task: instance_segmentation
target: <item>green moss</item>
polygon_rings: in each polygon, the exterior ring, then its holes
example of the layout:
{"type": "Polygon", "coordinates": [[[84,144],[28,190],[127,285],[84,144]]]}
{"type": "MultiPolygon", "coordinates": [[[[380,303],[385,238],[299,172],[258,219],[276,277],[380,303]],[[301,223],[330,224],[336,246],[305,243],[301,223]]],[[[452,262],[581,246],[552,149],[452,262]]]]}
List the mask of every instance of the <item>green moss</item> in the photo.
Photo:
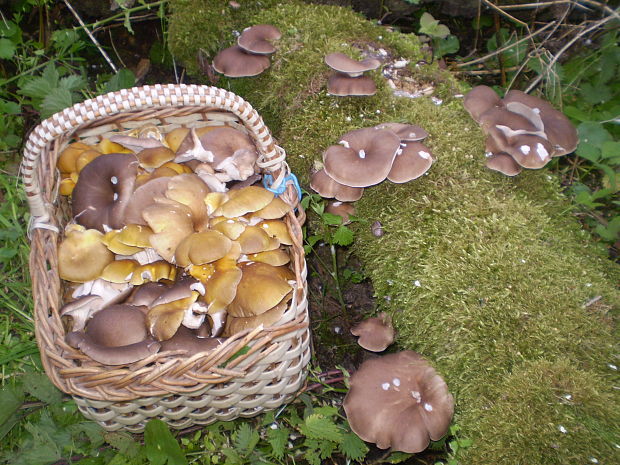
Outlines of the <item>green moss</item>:
{"type": "MultiPolygon", "coordinates": [[[[587,463],[591,456],[606,464],[614,462],[619,433],[617,415],[609,409],[618,398],[608,363],[617,363],[612,315],[616,314],[620,295],[614,285],[620,281],[620,269],[607,260],[580,229],[549,170],[528,171],[513,180],[483,168],[483,135],[465,113],[457,96],[465,86],[433,65],[415,69],[417,79],[434,82],[444,103],[436,106],[429,98],[411,99],[395,98],[378,71],[372,74],[380,91],[371,98],[333,98],[324,93],[328,72],[322,56],[335,50],[355,56],[372,45],[416,62],[421,56],[417,39],[378,27],[346,9],[290,2],[242,13],[227,10],[214,30],[183,33],[182,37],[204,37],[205,43],[216,43],[245,25],[271,22],[284,32],[270,70],[256,79],[222,80],[220,84],[241,95],[257,108],[287,152],[289,164],[305,185],[313,162],[346,131],[387,121],[406,121],[423,125],[431,134],[426,142],[438,160],[425,177],[400,186],[386,182],[368,189],[357,204],[358,214],[367,221],[358,228],[354,248],[371,278],[381,306],[394,315],[400,347],[415,349],[430,358],[447,380],[457,399],[456,421],[475,444],[460,457],[459,463],[587,463]],[[382,221],[386,235],[376,239],[367,226],[375,220],[382,221]],[[566,390],[576,402],[566,405],[557,397],[566,390]],[[585,306],[595,296],[602,296],[594,305],[585,306]],[[562,424],[570,433],[558,432],[562,424]]],[[[178,26],[195,27],[174,17],[178,26]]],[[[175,0],[189,11],[191,2],[175,0]]]]}

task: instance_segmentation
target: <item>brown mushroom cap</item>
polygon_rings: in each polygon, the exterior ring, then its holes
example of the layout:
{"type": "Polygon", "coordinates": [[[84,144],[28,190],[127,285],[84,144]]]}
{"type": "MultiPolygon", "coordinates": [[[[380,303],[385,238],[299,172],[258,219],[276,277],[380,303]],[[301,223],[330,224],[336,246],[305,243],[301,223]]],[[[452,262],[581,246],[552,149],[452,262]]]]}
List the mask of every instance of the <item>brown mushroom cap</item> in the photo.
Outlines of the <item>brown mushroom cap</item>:
{"type": "Polygon", "coordinates": [[[330,75],[327,85],[328,94],[336,96],[371,96],[375,94],[377,90],[374,80],[369,76],[364,76],[352,77],[345,74],[336,72],[330,75]]]}
{"type": "Polygon", "coordinates": [[[491,108],[503,106],[501,99],[493,89],[487,86],[482,85],[475,87],[465,95],[463,103],[464,106],[474,121],[480,123],[480,117],[491,108]]]}
{"type": "Polygon", "coordinates": [[[503,152],[493,153],[487,156],[486,167],[492,170],[497,171],[505,175],[510,176],[515,176],[521,173],[522,169],[520,165],[515,161],[513,157],[503,152]]]}
{"type": "Polygon", "coordinates": [[[149,206],[155,203],[157,198],[164,198],[167,190],[170,177],[160,177],[148,181],[135,189],[128,203],[128,205],[124,213],[124,224],[148,225],[142,215],[143,211],[149,206]]]}
{"type": "Polygon", "coordinates": [[[334,70],[348,75],[352,77],[359,76],[364,72],[373,70],[379,67],[381,63],[379,60],[372,58],[367,58],[361,61],[355,60],[342,53],[337,52],[326,55],[324,60],[327,65],[334,70]]]}
{"type": "Polygon", "coordinates": [[[525,168],[532,169],[539,169],[545,166],[551,159],[553,151],[553,147],[549,141],[539,136],[527,134],[523,134],[515,138],[513,142],[508,146],[504,147],[503,151],[508,154],[520,165],[525,168]]]}
{"type": "Polygon", "coordinates": [[[167,340],[161,342],[161,351],[178,350],[183,350],[187,351],[189,356],[202,352],[210,352],[220,346],[225,340],[221,338],[205,337],[199,337],[196,331],[185,327],[181,325],[173,337],[167,340]]]}
{"type": "Polygon", "coordinates": [[[343,136],[338,145],[330,146],[323,154],[323,159],[325,172],[338,183],[353,187],[367,187],[378,183],[384,180],[390,172],[396,153],[400,146],[400,139],[393,131],[365,128],[351,131],[343,136]]]}
{"type": "Polygon", "coordinates": [[[192,286],[200,283],[192,278],[183,278],[178,281],[170,288],[154,300],[149,307],[146,317],[146,325],[150,334],[159,341],[163,341],[171,338],[177,331],[183,321],[186,309],[191,308],[198,298],[199,292],[192,290],[192,286]]]}
{"type": "Polygon", "coordinates": [[[85,166],[80,174],[72,195],[72,213],[78,223],[90,229],[97,229],[104,232],[104,225],[114,229],[124,226],[123,222],[125,210],[132,195],[138,166],[138,161],[134,154],[120,154],[114,153],[100,156],[85,166]]]}
{"type": "Polygon", "coordinates": [[[397,183],[404,183],[418,178],[429,170],[433,162],[433,158],[430,149],[420,142],[407,142],[401,144],[401,152],[397,153],[387,178],[392,182],[397,183]]]}
{"type": "Polygon", "coordinates": [[[359,200],[362,197],[364,190],[363,188],[352,187],[346,186],[337,182],[329,176],[327,174],[324,169],[322,169],[312,174],[310,182],[310,187],[322,197],[327,198],[334,198],[342,202],[351,202],[359,200]]]}
{"type": "Polygon", "coordinates": [[[401,123],[390,122],[386,123],[382,123],[374,127],[380,129],[391,130],[400,138],[401,142],[407,142],[420,141],[424,139],[428,136],[428,132],[420,126],[406,123],[401,123]]]}
{"type": "Polygon", "coordinates": [[[219,52],[215,57],[213,61],[213,67],[216,72],[223,74],[228,77],[246,77],[258,75],[270,66],[270,61],[267,56],[250,54],[244,52],[242,48],[237,45],[225,49],[219,52]]]}
{"type": "Polygon", "coordinates": [[[539,115],[544,125],[544,130],[550,143],[554,148],[555,156],[565,155],[575,150],[579,141],[577,131],[571,122],[563,113],[556,109],[547,101],[518,90],[509,90],[502,101],[506,104],[517,102],[522,103],[530,108],[539,115]]]}
{"type": "Polygon", "coordinates": [[[363,440],[374,443],[381,449],[391,448],[397,451],[416,453],[425,449],[431,440],[438,440],[447,432],[454,411],[454,401],[444,381],[420,355],[412,351],[403,351],[365,361],[350,379],[350,389],[345,398],[343,404],[351,429],[363,440]]]}
{"type": "Polygon", "coordinates": [[[255,146],[248,134],[231,127],[220,127],[207,132],[199,138],[204,149],[211,152],[213,156],[212,166],[216,168],[228,158],[233,156],[237,151],[245,149],[255,152],[255,146]]]}
{"type": "Polygon", "coordinates": [[[344,202],[337,201],[335,202],[328,202],[324,212],[340,216],[342,219],[342,224],[345,225],[350,224],[350,216],[355,215],[355,208],[353,204],[344,202]]]}
{"type": "Polygon", "coordinates": [[[251,54],[264,55],[269,55],[275,52],[276,48],[271,43],[272,40],[277,40],[281,38],[281,33],[277,27],[267,24],[261,24],[245,28],[238,39],[238,46],[245,51],[251,54]]]}
{"type": "Polygon", "coordinates": [[[365,349],[375,352],[379,352],[384,351],[387,347],[393,343],[395,334],[390,317],[387,313],[383,312],[376,317],[367,319],[361,322],[351,329],[351,334],[359,337],[358,344],[365,349]]]}
{"type": "Polygon", "coordinates": [[[113,305],[96,313],[87,323],[85,331],[69,333],[66,338],[68,344],[79,349],[93,360],[106,365],[118,365],[132,363],[147,357],[159,350],[159,344],[148,337],[145,324],[145,313],[138,307],[127,305],[113,305]]]}

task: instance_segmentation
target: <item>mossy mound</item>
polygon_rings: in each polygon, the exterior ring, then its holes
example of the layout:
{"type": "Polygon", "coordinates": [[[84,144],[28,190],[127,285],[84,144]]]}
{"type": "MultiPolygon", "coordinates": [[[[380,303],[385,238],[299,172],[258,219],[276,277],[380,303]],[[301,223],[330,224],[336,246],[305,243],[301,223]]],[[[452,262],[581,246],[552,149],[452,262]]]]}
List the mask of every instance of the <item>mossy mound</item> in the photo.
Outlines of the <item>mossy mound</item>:
{"type": "Polygon", "coordinates": [[[358,213],[365,221],[356,232],[355,249],[373,283],[381,306],[394,315],[401,347],[419,351],[429,358],[446,378],[457,402],[456,420],[464,436],[474,440],[474,445],[459,456],[459,463],[588,463],[593,458],[604,464],[618,462],[620,438],[616,371],[610,368],[618,364],[613,323],[620,296],[615,286],[620,277],[620,270],[595,247],[570,214],[569,204],[560,196],[558,182],[547,170],[526,172],[512,180],[483,168],[483,136],[462,108],[462,100],[454,95],[466,87],[432,65],[413,70],[417,79],[434,83],[443,103],[437,106],[430,98],[408,99],[394,97],[379,71],[372,74],[380,90],[373,98],[333,98],[324,93],[328,72],[322,57],[328,52],[341,51],[357,57],[362,49],[382,48],[397,57],[402,56],[414,62],[422,58],[416,38],[388,31],[345,9],[293,2],[261,2],[261,8],[243,6],[236,11],[225,2],[175,1],[170,40],[175,55],[195,67],[196,50],[228,46],[235,40],[231,32],[253,24],[272,23],[284,33],[269,70],[258,78],[218,81],[220,85],[246,98],[261,113],[285,150],[292,169],[306,184],[311,164],[346,131],[389,121],[406,121],[422,125],[431,135],[426,141],[438,160],[425,177],[400,186],[386,182],[368,189],[357,205],[358,213]],[[370,234],[369,223],[381,220],[386,234],[379,239],[370,234]],[[198,8],[205,25],[194,19],[198,8]]]}

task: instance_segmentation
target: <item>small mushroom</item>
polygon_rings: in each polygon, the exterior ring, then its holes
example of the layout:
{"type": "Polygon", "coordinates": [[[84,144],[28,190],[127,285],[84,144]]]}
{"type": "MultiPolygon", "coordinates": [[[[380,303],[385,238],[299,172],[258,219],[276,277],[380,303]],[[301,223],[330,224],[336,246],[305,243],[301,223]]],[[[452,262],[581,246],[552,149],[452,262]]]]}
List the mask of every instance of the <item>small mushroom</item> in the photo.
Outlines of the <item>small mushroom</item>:
{"type": "Polygon", "coordinates": [[[498,153],[490,153],[487,157],[486,163],[486,167],[492,170],[497,171],[507,176],[515,176],[521,173],[522,169],[520,165],[514,160],[514,158],[507,154],[502,152],[498,153]]]}
{"type": "Polygon", "coordinates": [[[383,352],[387,347],[393,343],[395,334],[390,317],[386,312],[381,312],[377,317],[366,319],[351,329],[351,334],[359,337],[358,344],[363,348],[375,352],[383,352]]]}
{"type": "Polygon", "coordinates": [[[480,117],[486,112],[492,108],[497,107],[504,107],[501,99],[495,91],[490,87],[481,85],[475,87],[466,94],[464,98],[463,105],[474,121],[480,123],[480,117]]]}
{"type": "Polygon", "coordinates": [[[261,73],[270,66],[270,61],[268,57],[263,55],[258,55],[246,53],[240,46],[236,45],[220,51],[214,58],[213,63],[213,70],[228,77],[248,77],[255,76],[261,73]]]}
{"type": "Polygon", "coordinates": [[[59,276],[63,279],[67,281],[82,283],[90,281],[99,277],[104,269],[110,262],[114,260],[114,255],[108,249],[103,242],[103,234],[95,229],[86,229],[82,226],[78,225],[70,225],[66,228],[64,240],[60,244],[58,250],[58,262],[59,276]]]}
{"type": "Polygon", "coordinates": [[[224,338],[206,337],[199,337],[197,331],[181,326],[180,326],[175,334],[172,338],[161,342],[161,351],[173,351],[182,350],[187,351],[188,356],[191,356],[197,353],[213,351],[224,342],[224,338]]]}
{"type": "Polygon", "coordinates": [[[327,198],[334,198],[339,201],[344,202],[353,202],[358,200],[362,197],[364,190],[363,188],[355,187],[350,187],[339,183],[326,174],[324,168],[312,174],[310,182],[310,187],[322,197],[327,198]]]}
{"type": "Polygon", "coordinates": [[[336,96],[374,96],[377,90],[374,80],[369,76],[364,76],[352,77],[345,74],[336,72],[334,73],[328,78],[327,89],[328,94],[336,96]]]}
{"type": "Polygon", "coordinates": [[[351,77],[361,76],[364,72],[373,70],[379,67],[381,63],[379,60],[372,58],[367,58],[361,61],[355,60],[342,53],[336,52],[337,53],[332,53],[325,56],[325,62],[329,67],[338,72],[343,73],[351,77]]]}
{"type": "Polygon", "coordinates": [[[342,218],[342,224],[345,225],[350,224],[350,216],[353,216],[355,213],[355,207],[350,203],[336,201],[334,202],[328,202],[325,212],[339,216],[342,218]]]}
{"type": "Polygon", "coordinates": [[[387,179],[395,183],[404,183],[418,178],[429,170],[433,162],[433,158],[430,149],[420,142],[401,142],[401,147],[397,153],[389,173],[387,179]]]}
{"type": "Polygon", "coordinates": [[[350,379],[350,388],[343,402],[344,409],[351,428],[363,440],[374,443],[380,448],[411,453],[416,453],[425,449],[432,440],[437,440],[446,434],[452,418],[454,407],[454,401],[444,381],[420,355],[412,351],[405,351],[383,356],[365,361],[350,379]]]}
{"type": "Polygon", "coordinates": [[[267,24],[261,24],[245,28],[238,39],[238,46],[247,53],[259,55],[268,55],[273,54],[276,50],[271,41],[281,39],[281,34],[279,29],[274,26],[267,24]]]}
{"type": "Polygon", "coordinates": [[[169,289],[152,302],[146,316],[146,325],[150,334],[159,341],[163,341],[171,338],[177,331],[184,319],[186,310],[191,309],[199,296],[199,292],[191,289],[198,281],[191,278],[183,278],[177,282],[169,289]]]}

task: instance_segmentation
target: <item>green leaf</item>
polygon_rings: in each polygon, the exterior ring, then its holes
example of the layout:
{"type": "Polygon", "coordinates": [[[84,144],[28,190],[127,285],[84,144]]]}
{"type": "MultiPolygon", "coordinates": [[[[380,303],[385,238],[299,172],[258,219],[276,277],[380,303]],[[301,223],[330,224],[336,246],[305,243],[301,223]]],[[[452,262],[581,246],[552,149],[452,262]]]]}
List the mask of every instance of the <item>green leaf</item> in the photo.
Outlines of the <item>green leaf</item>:
{"type": "Polygon", "coordinates": [[[391,453],[387,460],[389,464],[397,464],[402,462],[410,458],[413,454],[397,451],[391,453]]]}
{"type": "Polygon", "coordinates": [[[313,414],[308,416],[300,427],[301,432],[308,438],[312,439],[327,440],[338,442],[342,441],[342,433],[335,423],[330,419],[318,414],[313,414]]]}
{"type": "Polygon", "coordinates": [[[580,93],[583,99],[588,103],[592,105],[600,104],[609,100],[612,98],[612,92],[610,88],[605,85],[597,85],[587,82],[582,84],[580,89],[580,93]]]}
{"type": "Polygon", "coordinates": [[[284,457],[290,431],[290,429],[280,426],[276,429],[268,429],[267,435],[267,439],[272,448],[271,455],[277,459],[281,459],[284,457]]]}
{"type": "Polygon", "coordinates": [[[82,76],[76,75],[70,75],[60,79],[58,86],[59,88],[66,89],[73,92],[85,89],[87,86],[87,82],[82,76]]]}
{"type": "Polygon", "coordinates": [[[588,121],[591,120],[591,116],[582,109],[584,108],[576,108],[578,107],[568,105],[564,107],[564,113],[569,117],[580,122],[588,121]]]}
{"type": "Polygon", "coordinates": [[[447,37],[450,32],[448,27],[444,25],[439,24],[439,21],[434,19],[432,15],[425,11],[420,18],[420,23],[419,34],[423,34],[428,36],[432,38],[438,38],[443,39],[447,37]]]}
{"type": "Polygon", "coordinates": [[[146,452],[147,457],[151,465],[189,465],[179,444],[171,433],[166,423],[158,419],[151,419],[147,424],[145,429],[144,436],[146,452]]]}
{"type": "Polygon", "coordinates": [[[354,461],[361,461],[365,457],[369,450],[365,442],[360,439],[357,435],[351,432],[343,434],[343,438],[338,447],[341,453],[342,453],[348,458],[354,461]]]}
{"type": "Polygon", "coordinates": [[[433,47],[435,56],[439,58],[449,54],[452,54],[458,52],[460,45],[459,39],[454,35],[450,35],[443,39],[433,39],[433,47]]]}
{"type": "Polygon", "coordinates": [[[16,49],[16,45],[10,39],[4,38],[0,38],[0,59],[12,59],[15,54],[16,49]]]}
{"type": "Polygon", "coordinates": [[[2,19],[0,22],[0,37],[11,37],[19,33],[20,29],[13,21],[2,19]]]}
{"type": "Polygon", "coordinates": [[[258,433],[254,430],[252,428],[249,423],[242,423],[236,432],[234,436],[234,444],[237,450],[241,451],[241,453],[245,456],[249,455],[254,449],[260,438],[258,433]]]}
{"type": "Polygon", "coordinates": [[[596,226],[595,231],[602,238],[606,241],[613,243],[613,242],[617,241],[620,236],[620,216],[616,216],[610,221],[605,225],[600,224],[596,226]]]}
{"type": "Polygon", "coordinates": [[[335,232],[333,236],[333,244],[343,246],[348,246],[353,243],[354,235],[353,233],[347,226],[341,225],[335,232]]]}
{"type": "Polygon", "coordinates": [[[72,95],[69,90],[60,88],[54,88],[44,99],[40,106],[41,118],[47,118],[58,112],[59,112],[74,104],[72,95]]]}
{"type": "Polygon", "coordinates": [[[328,225],[339,225],[343,222],[341,221],[343,220],[341,216],[329,213],[323,213],[321,217],[322,217],[323,222],[328,225]]]}
{"type": "Polygon", "coordinates": [[[105,86],[104,92],[115,92],[126,88],[130,88],[134,86],[136,79],[135,74],[131,70],[123,68],[118,71],[114,76],[112,76],[105,86]]]}
{"type": "Polygon", "coordinates": [[[61,403],[62,399],[62,392],[55,387],[44,373],[28,372],[22,377],[25,391],[38,399],[49,404],[61,403]]]}
{"type": "Polygon", "coordinates": [[[620,141],[605,141],[601,146],[601,158],[604,160],[610,160],[617,159],[620,155],[620,141]]]}
{"type": "Polygon", "coordinates": [[[104,434],[104,438],[106,442],[116,449],[123,455],[130,457],[138,457],[140,449],[140,445],[129,433],[119,432],[110,432],[104,434]]]}
{"type": "Polygon", "coordinates": [[[317,414],[319,414],[327,418],[336,416],[338,413],[338,408],[330,406],[321,406],[314,408],[312,413],[317,414]]]}
{"type": "Polygon", "coordinates": [[[0,390],[0,441],[19,421],[20,417],[18,413],[24,399],[24,393],[18,386],[6,385],[0,390]]]}

